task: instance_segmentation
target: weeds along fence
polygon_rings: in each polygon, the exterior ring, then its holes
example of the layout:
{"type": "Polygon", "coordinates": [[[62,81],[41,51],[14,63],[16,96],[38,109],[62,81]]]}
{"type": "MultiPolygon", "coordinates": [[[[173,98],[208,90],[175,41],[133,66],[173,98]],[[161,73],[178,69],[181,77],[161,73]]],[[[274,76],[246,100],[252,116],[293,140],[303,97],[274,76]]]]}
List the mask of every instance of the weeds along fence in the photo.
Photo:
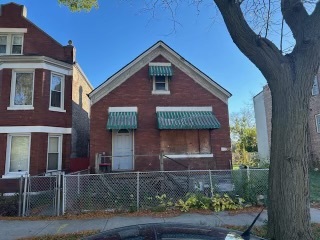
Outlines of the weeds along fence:
{"type": "MultiPolygon", "coordinates": [[[[17,211],[13,211],[12,215],[30,216],[39,215],[48,215],[53,216],[68,213],[77,213],[89,211],[136,211],[155,208],[159,205],[161,196],[174,203],[181,199],[185,199],[188,194],[193,193],[199,194],[210,197],[216,194],[222,194],[226,193],[232,197],[239,197],[243,198],[248,202],[255,204],[262,199],[266,200],[267,188],[268,170],[252,170],[212,171],[205,170],[201,171],[172,171],[150,172],[111,173],[101,174],[88,174],[84,171],[76,174],[71,174],[67,175],[60,173],[55,176],[29,176],[19,179],[19,193],[2,194],[0,198],[0,209],[4,209],[5,203],[2,199],[8,199],[9,196],[17,198],[14,201],[17,206],[17,211]]],[[[0,187],[2,180],[0,179],[0,187]]]]}

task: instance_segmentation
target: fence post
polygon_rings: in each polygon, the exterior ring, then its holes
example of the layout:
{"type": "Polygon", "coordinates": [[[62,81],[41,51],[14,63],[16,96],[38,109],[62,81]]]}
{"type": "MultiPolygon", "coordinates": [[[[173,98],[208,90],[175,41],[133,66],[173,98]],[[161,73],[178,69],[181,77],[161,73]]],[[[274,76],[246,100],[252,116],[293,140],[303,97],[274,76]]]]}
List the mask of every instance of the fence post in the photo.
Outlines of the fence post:
{"type": "Polygon", "coordinates": [[[22,187],[23,183],[23,176],[21,175],[19,183],[19,200],[18,207],[19,205],[18,212],[18,216],[20,217],[22,213],[22,201],[23,203],[22,199],[23,195],[22,197],[23,189],[22,191],[23,185],[22,187]]]}
{"type": "Polygon", "coordinates": [[[137,211],[139,211],[139,196],[140,184],[139,180],[140,182],[139,173],[138,171],[137,173],[137,194],[136,198],[137,204],[137,211]]]}
{"type": "Polygon", "coordinates": [[[65,213],[66,197],[66,177],[64,171],[62,174],[62,215],[66,214],[65,213]]]}
{"type": "Polygon", "coordinates": [[[60,172],[57,175],[57,197],[56,195],[57,203],[57,208],[56,215],[59,216],[60,214],[60,206],[61,198],[60,200],[61,195],[60,190],[61,192],[61,176],[62,176],[60,172]]]}
{"type": "Polygon", "coordinates": [[[211,170],[209,170],[210,186],[211,193],[211,197],[213,197],[213,190],[212,177],[211,170]]]}
{"type": "Polygon", "coordinates": [[[80,195],[80,173],[78,173],[77,181],[78,179],[77,184],[77,194],[80,195]]]}
{"type": "Polygon", "coordinates": [[[26,173],[25,178],[24,187],[23,202],[22,212],[22,216],[25,216],[26,212],[26,202],[27,188],[28,176],[26,173]]]}
{"type": "Polygon", "coordinates": [[[164,162],[163,155],[163,151],[161,151],[159,156],[160,164],[160,171],[164,171],[164,162]]]}

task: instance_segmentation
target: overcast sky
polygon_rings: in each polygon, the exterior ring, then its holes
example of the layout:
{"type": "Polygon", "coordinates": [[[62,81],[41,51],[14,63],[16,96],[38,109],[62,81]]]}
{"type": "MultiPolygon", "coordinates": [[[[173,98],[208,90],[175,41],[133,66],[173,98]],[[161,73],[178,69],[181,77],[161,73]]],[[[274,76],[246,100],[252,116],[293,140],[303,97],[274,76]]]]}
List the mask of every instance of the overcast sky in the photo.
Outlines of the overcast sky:
{"type": "MultiPolygon", "coordinates": [[[[177,22],[174,26],[170,13],[158,8],[153,18],[152,11],[145,10],[144,0],[99,0],[99,9],[94,9],[90,12],[72,13],[65,7],[59,5],[57,0],[15,0],[16,3],[25,5],[27,9],[27,18],[63,45],[67,45],[70,38],[77,50],[77,61],[95,88],[117,71],[159,40],[163,41],[190,62],[234,95],[229,99],[229,113],[236,112],[241,108],[252,102],[252,97],[261,91],[266,82],[264,78],[257,68],[240,52],[232,41],[221,18],[212,5],[201,5],[199,11],[193,6],[181,5],[176,11],[175,19],[177,22]]],[[[0,0],[1,4],[11,2],[6,0],[0,0]]]]}

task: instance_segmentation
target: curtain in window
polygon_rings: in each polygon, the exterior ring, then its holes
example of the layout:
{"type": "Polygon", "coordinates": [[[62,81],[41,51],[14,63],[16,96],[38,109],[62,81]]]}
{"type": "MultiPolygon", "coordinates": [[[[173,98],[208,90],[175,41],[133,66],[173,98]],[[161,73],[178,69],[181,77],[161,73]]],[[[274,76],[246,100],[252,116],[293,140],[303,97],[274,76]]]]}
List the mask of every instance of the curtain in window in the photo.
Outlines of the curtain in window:
{"type": "Polygon", "coordinates": [[[16,73],[16,83],[15,90],[14,105],[32,105],[33,89],[33,73],[16,73]]]}
{"type": "Polygon", "coordinates": [[[51,84],[51,106],[53,107],[57,107],[61,108],[61,77],[56,75],[52,75],[51,84]]]}
{"type": "Polygon", "coordinates": [[[59,137],[49,137],[49,141],[48,146],[49,144],[48,151],[48,169],[46,170],[58,170],[59,151],[59,137]]]}
{"type": "Polygon", "coordinates": [[[12,136],[11,138],[11,142],[10,163],[10,167],[9,171],[12,172],[28,171],[29,148],[29,143],[30,137],[28,136],[12,136]]]}

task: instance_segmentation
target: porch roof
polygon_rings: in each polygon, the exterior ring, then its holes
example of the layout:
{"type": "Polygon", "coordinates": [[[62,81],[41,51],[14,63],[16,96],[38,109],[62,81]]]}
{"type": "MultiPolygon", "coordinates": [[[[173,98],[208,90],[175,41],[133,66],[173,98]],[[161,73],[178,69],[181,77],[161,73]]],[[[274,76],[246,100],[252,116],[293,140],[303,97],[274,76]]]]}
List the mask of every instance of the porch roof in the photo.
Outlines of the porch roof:
{"type": "Polygon", "coordinates": [[[158,111],[157,114],[158,129],[215,129],[220,128],[220,124],[215,116],[212,111],[158,111]]]}
{"type": "Polygon", "coordinates": [[[109,112],[108,117],[107,126],[106,126],[108,130],[117,129],[137,129],[137,112],[109,112]]]}

